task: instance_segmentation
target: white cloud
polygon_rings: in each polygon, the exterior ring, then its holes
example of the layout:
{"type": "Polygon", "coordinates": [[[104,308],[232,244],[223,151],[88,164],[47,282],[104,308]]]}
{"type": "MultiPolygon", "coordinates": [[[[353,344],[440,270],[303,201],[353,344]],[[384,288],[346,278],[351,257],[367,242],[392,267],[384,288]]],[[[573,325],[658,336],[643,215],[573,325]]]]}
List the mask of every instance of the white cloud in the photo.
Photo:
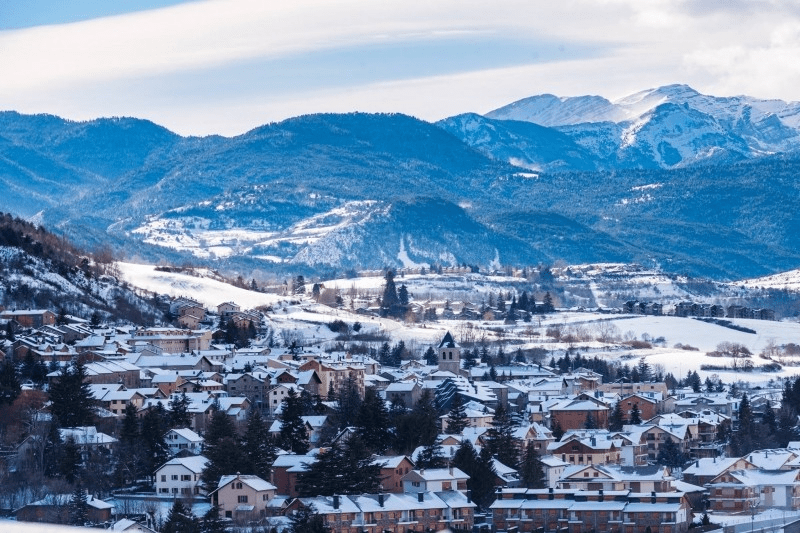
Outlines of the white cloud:
{"type": "Polygon", "coordinates": [[[484,112],[523,97],[545,92],[569,95],[592,93],[614,98],[658,84],[682,82],[706,92],[800,99],[800,67],[796,67],[800,18],[792,4],[782,0],[693,2],[664,0],[564,0],[560,2],[423,0],[397,2],[302,0],[281,3],[258,0],[207,0],[155,10],[67,24],[0,32],[1,107],[26,112],[50,112],[81,120],[103,115],[144,116],[182,133],[238,133],[264,122],[304,113],[327,111],[402,111],[430,120],[465,111],[484,112]],[[336,65],[319,68],[331,50],[364,50],[335,76],[336,65]],[[462,43],[469,37],[487,43],[486,50],[468,50],[475,60],[437,42],[462,43]],[[431,47],[430,58],[418,53],[404,64],[398,59],[411,44],[431,47]],[[541,52],[545,44],[564,50],[564,57],[541,52]],[[519,49],[503,58],[503,52],[516,43],[519,49]],[[441,65],[453,67],[445,72],[430,72],[441,65]],[[382,57],[390,51],[398,67],[382,57]]]}

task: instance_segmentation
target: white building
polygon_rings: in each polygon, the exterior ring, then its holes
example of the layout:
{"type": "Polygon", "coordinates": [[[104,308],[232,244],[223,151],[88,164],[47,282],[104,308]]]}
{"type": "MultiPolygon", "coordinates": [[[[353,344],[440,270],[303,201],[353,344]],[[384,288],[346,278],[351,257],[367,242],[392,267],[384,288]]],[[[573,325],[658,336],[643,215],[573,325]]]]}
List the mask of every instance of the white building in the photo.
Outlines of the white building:
{"type": "Polygon", "coordinates": [[[201,476],[209,460],[202,456],[191,456],[193,457],[174,458],[167,462],[156,470],[156,492],[160,495],[168,495],[190,497],[194,495],[205,494],[200,483],[201,476]]]}
{"type": "Polygon", "coordinates": [[[185,450],[195,455],[201,455],[204,438],[189,428],[180,428],[178,429],[172,429],[167,432],[165,436],[165,442],[172,456],[176,455],[180,452],[185,450]]]}

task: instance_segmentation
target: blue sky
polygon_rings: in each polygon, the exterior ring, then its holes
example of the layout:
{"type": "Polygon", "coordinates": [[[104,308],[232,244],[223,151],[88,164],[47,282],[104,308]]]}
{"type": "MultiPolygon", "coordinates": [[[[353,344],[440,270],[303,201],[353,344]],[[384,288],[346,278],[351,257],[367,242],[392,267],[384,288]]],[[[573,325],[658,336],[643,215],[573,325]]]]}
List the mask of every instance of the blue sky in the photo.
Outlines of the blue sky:
{"type": "Polygon", "coordinates": [[[97,0],[0,2],[0,67],[4,80],[0,85],[0,108],[28,113],[51,113],[78,120],[121,115],[147,118],[183,134],[238,134],[264,123],[313,112],[403,112],[431,121],[462,112],[484,113],[518,99],[545,92],[561,95],[599,94],[612,100],[646,88],[672,83],[687,83],[705,93],[721,95],[748,94],[759,97],[800,101],[800,12],[789,0],[562,0],[555,2],[524,0],[405,0],[401,2],[365,0],[297,0],[281,3],[271,0],[97,0]]]}

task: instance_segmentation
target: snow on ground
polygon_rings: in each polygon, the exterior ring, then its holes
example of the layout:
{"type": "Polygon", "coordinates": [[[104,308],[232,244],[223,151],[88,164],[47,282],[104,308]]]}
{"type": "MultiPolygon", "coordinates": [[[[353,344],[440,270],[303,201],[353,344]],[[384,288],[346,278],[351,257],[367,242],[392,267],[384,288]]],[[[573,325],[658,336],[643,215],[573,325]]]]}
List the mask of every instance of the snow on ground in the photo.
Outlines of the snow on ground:
{"type": "Polygon", "coordinates": [[[221,303],[229,301],[235,302],[243,308],[248,309],[266,305],[271,305],[279,301],[280,297],[274,294],[261,293],[240,288],[217,280],[178,273],[162,272],[155,270],[155,265],[147,265],[119,262],[117,264],[123,279],[130,284],[143,289],[161,294],[167,294],[174,297],[183,296],[193,298],[210,308],[214,308],[221,303]]]}
{"type": "Polygon", "coordinates": [[[770,288],[794,290],[795,291],[800,290],[800,270],[793,270],[759,278],[755,278],[747,280],[743,280],[740,284],[750,288],[770,288]]]}

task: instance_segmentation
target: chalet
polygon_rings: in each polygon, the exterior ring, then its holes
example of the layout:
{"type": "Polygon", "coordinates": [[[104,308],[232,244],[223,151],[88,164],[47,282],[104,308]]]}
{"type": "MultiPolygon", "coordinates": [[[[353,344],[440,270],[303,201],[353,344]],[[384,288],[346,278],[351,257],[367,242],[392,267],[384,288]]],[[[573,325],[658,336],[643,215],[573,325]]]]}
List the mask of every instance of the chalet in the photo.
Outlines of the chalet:
{"type": "Polygon", "coordinates": [[[203,437],[188,428],[178,428],[176,429],[170,429],[165,435],[164,440],[172,456],[176,455],[181,452],[187,452],[197,456],[201,454],[204,441],[203,437]]]}
{"type": "Polygon", "coordinates": [[[231,518],[237,523],[248,523],[265,518],[268,514],[269,502],[275,497],[277,488],[273,484],[254,475],[225,475],[220,478],[217,488],[210,494],[213,505],[218,506],[222,515],[227,518],[231,518]]]}
{"type": "MultiPolygon", "coordinates": [[[[69,503],[72,498],[72,494],[54,494],[37,501],[28,504],[16,510],[14,514],[17,521],[62,524],[70,523],[70,508],[69,503]]],[[[87,500],[88,507],[87,512],[87,522],[94,524],[104,524],[111,520],[111,515],[114,505],[88,495],[87,500]]]]}
{"type": "Polygon", "coordinates": [[[155,490],[160,495],[170,495],[174,497],[192,498],[196,495],[205,494],[201,482],[201,477],[209,460],[202,456],[191,456],[189,457],[178,457],[171,459],[159,467],[155,472],[155,490]]]}
{"type": "Polygon", "coordinates": [[[412,470],[402,478],[405,493],[412,493],[430,491],[463,490],[467,489],[466,483],[469,478],[469,476],[458,468],[440,468],[436,469],[428,469],[412,470]]]}

